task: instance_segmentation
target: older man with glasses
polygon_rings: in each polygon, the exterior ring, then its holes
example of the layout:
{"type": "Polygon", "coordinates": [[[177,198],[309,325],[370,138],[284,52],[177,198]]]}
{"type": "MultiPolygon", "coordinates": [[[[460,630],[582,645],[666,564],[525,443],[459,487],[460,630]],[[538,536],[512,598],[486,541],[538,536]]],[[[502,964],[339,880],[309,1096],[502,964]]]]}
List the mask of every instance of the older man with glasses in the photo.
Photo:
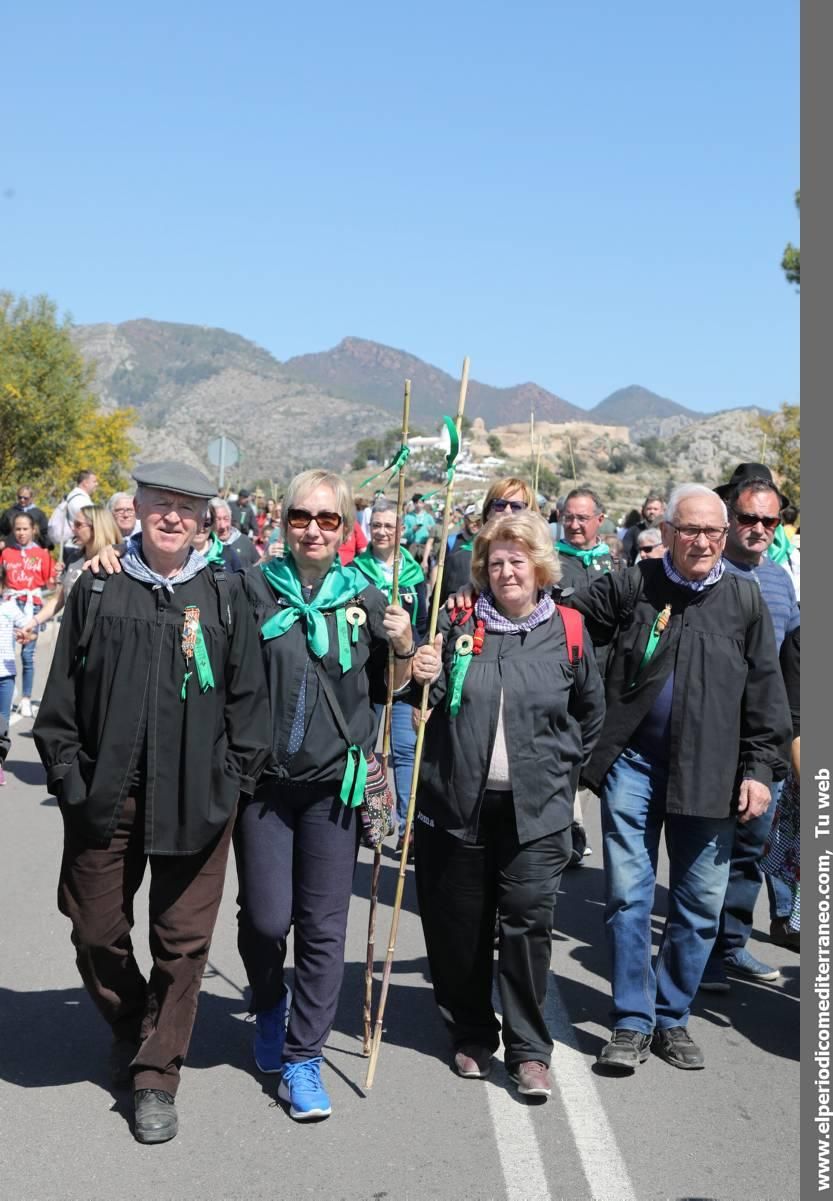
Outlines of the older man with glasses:
{"type": "Polygon", "coordinates": [[[35,529],[36,540],[40,546],[47,550],[51,549],[53,544],[48,532],[48,519],[45,513],[33,503],[33,489],[28,486],[20,486],[17,490],[15,504],[6,509],[0,516],[0,544],[7,544],[13,540],[14,519],[21,514],[26,514],[32,519],[35,529]]]}
{"type": "Polygon", "coordinates": [[[604,1069],[631,1072],[653,1052],[678,1069],[703,1069],[705,1056],[687,1032],[690,1007],[717,934],[736,825],[750,822],[768,809],[772,782],[786,776],[791,724],[770,615],[755,583],[727,570],[722,557],[729,525],[725,503],[703,484],[685,484],[672,492],[662,529],[666,553],[662,560],[646,559],[622,573],[608,573],[568,601],[582,613],[594,643],[613,646],[606,679],[607,712],[603,732],[582,778],[601,795],[606,894],[605,922],[612,962],[613,1033],[597,1059],[604,1069]],[[652,914],[660,839],[663,829],[670,863],[667,913],[657,958],[652,961],[652,914]]]}
{"type": "MultiPolygon", "coordinates": [[[[773,483],[770,470],[760,463],[739,464],[728,483],[714,489],[727,502],[729,519],[724,558],[726,570],[754,582],[771,617],[779,651],[787,635],[800,626],[800,612],[791,575],[767,556],[781,521],[780,513],[788,500],[773,483]]],[[[701,982],[702,991],[727,992],[730,987],[727,973],[756,981],[776,981],[780,971],[752,955],[746,946],[752,931],[754,909],[764,877],[760,866],[781,789],[781,781],[772,785],[772,803],[766,812],[737,828],[732,849],[731,864],[718,937],[701,982]]],[[[770,912],[770,936],[778,945],[786,945],[792,901],[791,889],[766,875],[770,912]]]]}

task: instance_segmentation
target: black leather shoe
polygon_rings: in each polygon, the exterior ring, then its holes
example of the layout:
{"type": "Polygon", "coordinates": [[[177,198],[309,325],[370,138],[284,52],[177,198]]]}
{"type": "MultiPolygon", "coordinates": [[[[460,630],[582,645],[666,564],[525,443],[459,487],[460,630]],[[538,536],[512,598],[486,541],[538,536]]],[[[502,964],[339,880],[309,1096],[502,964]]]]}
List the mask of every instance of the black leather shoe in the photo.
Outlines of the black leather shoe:
{"type": "Polygon", "coordinates": [[[705,1065],[702,1051],[690,1037],[685,1027],[677,1026],[654,1030],[652,1048],[655,1054],[673,1066],[685,1070],[696,1070],[703,1069],[705,1065]]]}
{"type": "Polygon", "coordinates": [[[134,1094],[135,1117],[134,1122],[134,1136],[138,1142],[145,1144],[161,1143],[169,1140],[176,1136],[178,1129],[178,1117],[173,1096],[166,1091],[155,1089],[139,1089],[134,1094]]]}

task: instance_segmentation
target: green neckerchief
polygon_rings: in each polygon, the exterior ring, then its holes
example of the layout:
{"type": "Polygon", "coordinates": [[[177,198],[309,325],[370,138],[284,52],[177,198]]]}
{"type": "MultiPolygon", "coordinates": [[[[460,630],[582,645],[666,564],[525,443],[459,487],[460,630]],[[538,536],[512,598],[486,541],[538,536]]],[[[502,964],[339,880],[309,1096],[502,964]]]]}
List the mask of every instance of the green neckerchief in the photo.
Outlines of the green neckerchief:
{"type": "Polygon", "coordinates": [[[561,553],[580,559],[585,567],[589,567],[594,559],[610,553],[609,548],[606,543],[601,542],[588,550],[577,548],[563,540],[559,540],[556,544],[556,550],[561,553]]]}
{"type": "MultiPolygon", "coordinates": [[[[345,566],[336,558],[315,596],[310,602],[305,601],[297,570],[291,556],[287,555],[283,560],[270,559],[260,565],[262,572],[275,592],[288,604],[269,618],[260,629],[264,641],[284,635],[302,616],[306,622],[306,636],[308,649],[318,660],[323,659],[329,649],[329,637],[326,620],[322,611],[335,611],[339,641],[339,658],[343,672],[350,669],[350,657],[345,606],[369,585],[368,578],[351,565],[345,566]]],[[[354,626],[353,642],[357,639],[358,626],[354,626]]]]}
{"type": "MultiPolygon", "coordinates": [[[[390,602],[392,594],[392,579],[388,579],[369,546],[355,557],[354,564],[377,588],[385,594],[390,602]]],[[[403,546],[400,551],[400,561],[398,583],[400,590],[412,590],[425,581],[424,572],[420,565],[403,546]]]]}
{"type": "Polygon", "coordinates": [[[203,552],[203,556],[208,564],[224,564],[223,545],[216,533],[212,532],[210,536],[209,547],[203,552]]]}
{"type": "Polygon", "coordinates": [[[789,559],[791,547],[791,543],[782,524],[776,528],[773,540],[767,552],[769,558],[777,564],[782,565],[789,559]]]}

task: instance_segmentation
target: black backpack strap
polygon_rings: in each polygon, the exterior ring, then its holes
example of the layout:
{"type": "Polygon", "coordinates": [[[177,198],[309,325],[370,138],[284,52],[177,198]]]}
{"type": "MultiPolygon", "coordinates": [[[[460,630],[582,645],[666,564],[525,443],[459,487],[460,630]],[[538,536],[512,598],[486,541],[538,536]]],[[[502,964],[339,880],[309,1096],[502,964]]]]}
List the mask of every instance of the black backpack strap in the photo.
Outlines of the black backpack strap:
{"type": "Polygon", "coordinates": [[[102,577],[95,576],[91,587],[89,603],[82,632],[75,651],[75,665],[83,663],[91,639],[95,621],[101,600],[101,595],[109,576],[106,575],[102,577]]]}
{"type": "Polygon", "coordinates": [[[348,748],[354,744],[341,708],[333,692],[332,688],[321,663],[317,660],[312,660],[313,666],[317,674],[321,688],[329,705],[340,733],[348,748]]]}
{"type": "Polygon", "coordinates": [[[232,633],[233,623],[229,589],[227,576],[224,568],[211,564],[211,571],[217,590],[220,619],[229,637],[232,633]]]}

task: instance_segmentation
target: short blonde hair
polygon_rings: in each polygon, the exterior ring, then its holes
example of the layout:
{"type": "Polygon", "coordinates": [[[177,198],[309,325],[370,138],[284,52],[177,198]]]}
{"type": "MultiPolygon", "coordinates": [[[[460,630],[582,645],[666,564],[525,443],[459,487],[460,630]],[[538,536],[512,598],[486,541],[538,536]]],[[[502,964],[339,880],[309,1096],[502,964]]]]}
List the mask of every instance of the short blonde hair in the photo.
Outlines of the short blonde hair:
{"type": "Polygon", "coordinates": [[[494,481],[490,487],[484,499],[482,511],[482,519],[485,523],[488,519],[490,507],[494,500],[506,497],[509,493],[517,491],[521,492],[528,511],[535,513],[539,513],[539,508],[536,495],[528,483],[519,477],[506,477],[494,481]]]}
{"type": "Polygon", "coordinates": [[[472,552],[471,578],[479,592],[490,590],[488,568],[491,545],[496,542],[514,542],[520,545],[533,563],[539,588],[545,589],[559,581],[561,573],[559,563],[554,551],[551,532],[546,522],[539,513],[523,512],[496,517],[485,525],[475,539],[472,552]]]}
{"type": "Polygon", "coordinates": [[[79,514],[92,525],[92,539],[90,543],[85,549],[85,556],[90,558],[100,553],[105,546],[120,544],[123,540],[123,536],[109,510],[99,505],[81,507],[79,514]]]}
{"type": "Polygon", "coordinates": [[[314,469],[299,473],[290,482],[284,495],[281,522],[284,535],[287,535],[289,510],[298,506],[299,499],[323,485],[332,489],[335,497],[336,507],[342,518],[342,542],[346,541],[353,532],[356,520],[355,509],[351,489],[346,480],[338,474],[322,469],[314,469]]]}

